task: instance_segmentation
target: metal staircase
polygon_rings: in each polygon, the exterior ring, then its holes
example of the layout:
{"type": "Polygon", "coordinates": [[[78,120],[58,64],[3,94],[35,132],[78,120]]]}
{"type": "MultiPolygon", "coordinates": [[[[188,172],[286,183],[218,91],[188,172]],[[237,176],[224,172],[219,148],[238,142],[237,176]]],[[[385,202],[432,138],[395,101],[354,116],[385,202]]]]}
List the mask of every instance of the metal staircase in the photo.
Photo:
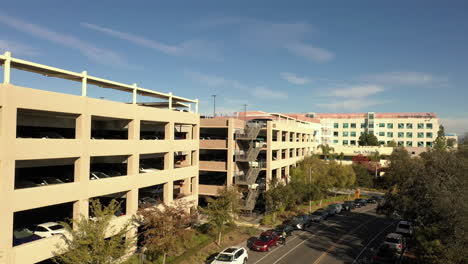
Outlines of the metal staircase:
{"type": "Polygon", "coordinates": [[[241,209],[245,211],[249,211],[251,212],[255,207],[256,202],[258,197],[260,193],[259,190],[253,189],[249,189],[249,191],[246,198],[243,201],[242,207],[241,209]]]}
{"type": "Polygon", "coordinates": [[[258,176],[261,170],[261,169],[265,167],[265,163],[263,162],[258,162],[258,165],[256,166],[249,166],[249,168],[245,174],[241,174],[236,176],[236,184],[241,185],[251,185],[255,184],[258,176]]]}
{"type": "Polygon", "coordinates": [[[243,131],[237,131],[236,134],[236,139],[239,140],[255,140],[263,126],[262,124],[258,123],[248,123],[243,131]]]}
{"type": "Polygon", "coordinates": [[[261,147],[257,147],[252,141],[251,143],[248,150],[243,152],[239,152],[235,154],[236,161],[242,162],[246,162],[255,161],[257,158],[261,150],[261,147]]]}

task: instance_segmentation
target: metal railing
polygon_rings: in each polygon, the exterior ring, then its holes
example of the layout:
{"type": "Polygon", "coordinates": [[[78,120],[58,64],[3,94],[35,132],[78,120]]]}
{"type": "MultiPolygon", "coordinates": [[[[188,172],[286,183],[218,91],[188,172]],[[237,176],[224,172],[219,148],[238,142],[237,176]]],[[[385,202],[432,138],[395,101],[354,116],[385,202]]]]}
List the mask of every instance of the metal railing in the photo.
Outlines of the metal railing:
{"type": "Polygon", "coordinates": [[[252,140],[256,139],[259,133],[263,126],[262,124],[258,123],[250,123],[252,124],[247,124],[246,128],[242,131],[236,131],[236,139],[241,140],[252,140]]]}
{"type": "Polygon", "coordinates": [[[260,171],[261,171],[261,168],[255,167],[250,167],[247,172],[246,174],[240,174],[236,176],[236,184],[246,185],[250,185],[255,184],[256,181],[260,171]]]}
{"type": "Polygon", "coordinates": [[[255,207],[256,202],[259,195],[259,191],[255,189],[249,189],[249,191],[246,198],[245,198],[242,210],[248,211],[252,211],[255,207]]]}

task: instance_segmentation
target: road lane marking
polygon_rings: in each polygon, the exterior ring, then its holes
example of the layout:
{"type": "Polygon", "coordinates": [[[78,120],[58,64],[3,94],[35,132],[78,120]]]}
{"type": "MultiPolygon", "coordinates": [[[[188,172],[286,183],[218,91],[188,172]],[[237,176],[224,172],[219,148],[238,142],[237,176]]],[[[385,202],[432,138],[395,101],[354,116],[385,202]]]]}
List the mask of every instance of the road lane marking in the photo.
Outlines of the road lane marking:
{"type": "Polygon", "coordinates": [[[370,244],[382,233],[391,226],[395,225],[397,223],[395,222],[393,223],[392,223],[387,226],[376,235],[374,236],[372,240],[367,243],[366,245],[361,251],[358,255],[353,261],[352,264],[355,264],[358,259],[359,259],[363,252],[365,252],[365,251],[370,244]]]}
{"type": "Polygon", "coordinates": [[[325,258],[328,254],[329,253],[334,250],[339,243],[344,240],[345,237],[353,233],[368,223],[379,219],[369,219],[369,220],[352,229],[352,230],[341,236],[339,240],[337,242],[333,242],[333,245],[330,247],[316,259],[313,263],[314,264],[319,264],[323,258],[325,258]]]}
{"type": "MultiPolygon", "coordinates": [[[[320,233],[321,233],[330,228],[336,226],[336,224],[331,224],[333,225],[328,226],[324,229],[321,229],[319,230],[311,236],[297,245],[287,252],[273,263],[274,264],[278,263],[281,260],[285,257],[295,249],[299,246],[306,242],[320,233]]],[[[364,213],[370,211],[375,208],[371,208],[361,211],[358,212],[360,213],[364,213]]],[[[254,264],[258,263],[261,260],[267,256],[265,256],[256,262],[254,264]]],[[[350,216],[341,216],[344,217],[352,217],[350,216]]]]}

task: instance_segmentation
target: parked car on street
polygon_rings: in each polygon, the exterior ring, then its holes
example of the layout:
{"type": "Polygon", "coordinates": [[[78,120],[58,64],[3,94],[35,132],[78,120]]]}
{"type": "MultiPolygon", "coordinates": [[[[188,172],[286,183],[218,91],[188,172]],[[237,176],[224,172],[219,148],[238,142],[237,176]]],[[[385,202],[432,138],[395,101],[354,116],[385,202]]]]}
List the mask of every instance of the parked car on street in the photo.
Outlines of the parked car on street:
{"type": "Polygon", "coordinates": [[[33,232],[27,228],[23,228],[19,229],[15,229],[13,233],[13,246],[15,246],[26,243],[34,241],[43,238],[39,236],[34,234],[33,233],[33,232]]]}
{"type": "Polygon", "coordinates": [[[282,236],[283,231],[287,233],[286,234],[287,236],[291,236],[294,230],[294,227],[290,225],[283,224],[278,226],[274,229],[274,232],[278,234],[279,237],[283,237],[282,236]]]}
{"type": "Polygon", "coordinates": [[[253,242],[252,249],[258,251],[270,251],[273,246],[277,246],[279,237],[278,236],[275,232],[271,231],[268,231],[264,232],[253,242]]]}
{"type": "Polygon", "coordinates": [[[328,211],[326,210],[320,209],[314,212],[310,215],[310,221],[317,222],[321,223],[320,222],[327,219],[329,215],[328,211]]]}
{"type": "Polygon", "coordinates": [[[368,198],[366,201],[368,202],[366,203],[375,204],[377,203],[377,200],[373,197],[368,198]]]}
{"type": "Polygon", "coordinates": [[[374,256],[373,255],[372,262],[374,264],[394,264],[399,259],[400,255],[397,251],[396,249],[392,248],[388,245],[386,244],[382,244],[378,249],[374,256]]]}
{"type": "Polygon", "coordinates": [[[331,204],[327,207],[330,208],[334,208],[335,210],[335,214],[340,214],[343,209],[342,205],[337,203],[333,204],[331,204]]]}
{"type": "Polygon", "coordinates": [[[348,211],[352,211],[351,210],[356,208],[356,205],[354,201],[345,201],[343,204],[344,208],[345,206],[349,208],[348,211]]]}
{"type": "Polygon", "coordinates": [[[248,254],[246,249],[242,247],[230,247],[225,249],[216,256],[214,260],[211,264],[223,264],[227,263],[238,264],[246,264],[248,259],[248,254]]]}
{"type": "Polygon", "coordinates": [[[32,230],[34,234],[44,238],[62,234],[66,232],[65,227],[56,222],[47,222],[34,226],[32,230]]]}
{"type": "Polygon", "coordinates": [[[399,234],[401,234],[408,237],[412,235],[413,231],[412,225],[411,222],[405,221],[400,221],[397,226],[395,232],[399,234]]]}
{"type": "Polygon", "coordinates": [[[307,225],[309,222],[309,215],[298,215],[293,218],[290,223],[294,228],[295,229],[299,230],[303,230],[307,225]]]}
{"type": "Polygon", "coordinates": [[[405,247],[405,241],[404,237],[400,234],[394,233],[389,233],[386,237],[384,241],[384,244],[387,244],[390,248],[394,248],[398,253],[402,252],[405,247]]]}
{"type": "Polygon", "coordinates": [[[358,198],[359,199],[355,199],[354,202],[360,206],[360,207],[365,206],[367,205],[367,201],[366,199],[358,198]]]}

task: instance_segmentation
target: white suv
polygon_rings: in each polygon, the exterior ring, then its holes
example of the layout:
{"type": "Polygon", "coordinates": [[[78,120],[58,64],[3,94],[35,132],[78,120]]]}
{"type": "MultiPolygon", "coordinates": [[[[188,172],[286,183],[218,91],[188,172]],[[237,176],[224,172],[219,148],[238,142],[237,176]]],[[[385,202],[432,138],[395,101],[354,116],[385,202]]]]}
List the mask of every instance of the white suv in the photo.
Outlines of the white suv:
{"type": "Polygon", "coordinates": [[[242,247],[229,247],[224,250],[216,256],[215,260],[210,263],[215,264],[224,264],[228,263],[237,264],[246,264],[248,259],[248,255],[246,249],[242,247]]]}
{"type": "Polygon", "coordinates": [[[413,230],[411,222],[405,221],[400,221],[397,226],[395,232],[402,235],[407,236],[407,237],[412,235],[412,232],[413,230]]]}

